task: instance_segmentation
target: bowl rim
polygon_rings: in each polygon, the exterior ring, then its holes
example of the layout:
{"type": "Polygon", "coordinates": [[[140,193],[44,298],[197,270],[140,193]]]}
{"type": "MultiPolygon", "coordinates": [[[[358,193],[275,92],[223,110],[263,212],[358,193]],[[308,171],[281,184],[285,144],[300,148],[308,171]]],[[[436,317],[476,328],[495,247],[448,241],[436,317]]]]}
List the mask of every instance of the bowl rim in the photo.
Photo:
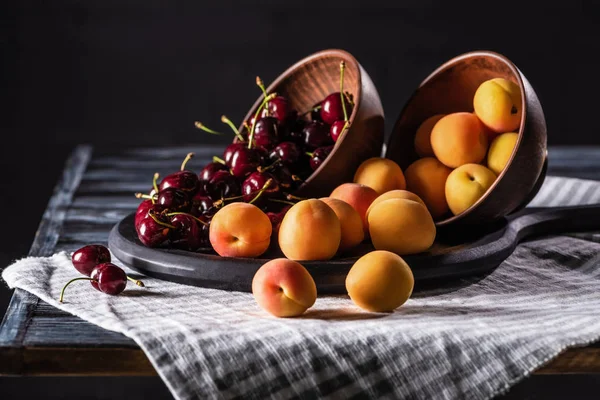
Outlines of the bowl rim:
{"type": "MultiPolygon", "coordinates": [[[[286,79],[297,70],[324,57],[338,57],[346,62],[347,65],[350,64],[357,70],[357,79],[356,81],[357,91],[354,95],[354,106],[352,111],[348,118],[349,125],[346,132],[334,143],[332,151],[322,164],[315,170],[311,174],[296,190],[299,190],[312,181],[316,175],[326,168],[331,161],[332,156],[341,145],[351,129],[355,118],[362,102],[362,68],[359,62],[352,54],[345,50],[335,49],[326,49],[313,53],[290,66],[274,80],[269,85],[266,89],[267,93],[271,93],[276,92],[275,88],[279,86],[286,79]]],[[[251,107],[242,121],[248,120],[263,100],[265,94],[261,94],[251,107]]],[[[239,128],[243,128],[243,122],[239,128]]]]}
{"type": "MultiPolygon", "coordinates": [[[[507,172],[515,157],[522,142],[526,123],[527,107],[527,96],[525,91],[525,87],[520,70],[517,67],[509,58],[497,52],[485,50],[477,50],[464,53],[450,59],[437,68],[424,79],[408,100],[399,115],[393,129],[394,130],[404,114],[408,106],[413,100],[421,88],[428,84],[440,74],[452,67],[467,59],[477,57],[491,57],[501,61],[510,69],[514,76],[520,89],[521,93],[522,112],[518,132],[517,142],[504,168],[491,185],[477,201],[466,210],[457,215],[454,215],[439,221],[435,221],[436,226],[443,227],[464,219],[484,202],[498,185],[507,172]]],[[[388,142],[388,149],[394,135],[390,135],[388,142]]]]}

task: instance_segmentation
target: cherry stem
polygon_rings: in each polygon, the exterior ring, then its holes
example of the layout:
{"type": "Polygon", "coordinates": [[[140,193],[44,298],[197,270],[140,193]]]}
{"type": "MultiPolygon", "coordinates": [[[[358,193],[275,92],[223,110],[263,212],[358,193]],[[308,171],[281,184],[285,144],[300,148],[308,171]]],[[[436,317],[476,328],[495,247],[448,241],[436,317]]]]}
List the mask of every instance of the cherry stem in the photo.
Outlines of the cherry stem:
{"type": "Polygon", "coordinates": [[[346,91],[345,93],[344,91],[344,95],[346,99],[350,105],[354,106],[355,103],[354,103],[352,94],[346,91]]]}
{"type": "Polygon", "coordinates": [[[249,136],[249,141],[248,148],[251,149],[252,147],[254,137],[255,129],[258,118],[258,117],[264,108],[268,101],[276,97],[276,93],[272,93],[264,98],[262,103],[260,105],[255,114],[254,120],[252,126],[251,132],[249,136]]]}
{"type": "Polygon", "coordinates": [[[344,117],[344,121],[348,121],[348,119],[346,107],[345,102],[346,104],[343,88],[344,76],[345,66],[345,62],[342,60],[340,63],[340,98],[341,100],[344,117]]]}
{"type": "Polygon", "coordinates": [[[61,303],[63,302],[64,294],[66,288],[72,283],[76,281],[83,280],[92,281],[96,281],[97,283],[97,280],[91,278],[83,277],[77,277],[79,278],[70,279],[72,280],[68,281],[62,289],[60,294],[59,301],[61,303]]]}
{"type": "Polygon", "coordinates": [[[314,152],[306,152],[305,154],[312,158],[314,154],[314,152]]]}
{"type": "Polygon", "coordinates": [[[269,199],[269,201],[290,205],[294,205],[297,204],[290,201],[281,200],[277,199],[269,199]]]}
{"type": "Polygon", "coordinates": [[[176,227],[170,224],[168,224],[159,220],[152,212],[148,212],[148,216],[149,216],[159,225],[172,229],[176,229],[176,227]]]}
{"type": "Polygon", "coordinates": [[[180,169],[180,171],[184,171],[185,169],[186,164],[188,163],[190,159],[194,157],[194,153],[191,152],[187,154],[182,163],[180,169]]]}
{"type": "Polygon", "coordinates": [[[197,121],[193,124],[195,124],[195,127],[211,134],[219,135],[223,135],[222,134],[221,132],[218,132],[207,127],[200,122],[198,121],[197,121]]]}
{"type": "Polygon", "coordinates": [[[185,215],[191,217],[197,221],[198,222],[206,226],[208,226],[208,224],[191,214],[184,212],[174,212],[165,214],[167,216],[181,215],[185,215]]]}
{"type": "MultiPolygon", "coordinates": [[[[261,78],[257,76],[256,79],[256,83],[259,88],[260,88],[263,93],[263,95],[266,99],[268,96],[268,95],[265,87],[263,82],[261,78]]],[[[267,109],[268,111],[268,108],[267,109]]]]}
{"type": "Polygon", "coordinates": [[[313,111],[316,111],[321,109],[323,107],[320,104],[318,105],[313,108],[308,110],[301,114],[301,115],[305,115],[313,111]]]}
{"type": "Polygon", "coordinates": [[[278,159],[270,165],[266,167],[259,166],[257,169],[259,173],[262,173],[267,171],[273,168],[279,163],[280,163],[281,159],[278,159]]]}
{"type": "Polygon", "coordinates": [[[264,192],[266,190],[269,188],[273,180],[272,179],[268,179],[263,186],[258,192],[256,196],[248,203],[251,204],[252,204],[259,199],[264,192]]]}
{"type": "Polygon", "coordinates": [[[300,181],[303,182],[303,179],[302,179],[296,175],[291,175],[292,180],[296,181],[300,181]]]}
{"type": "Polygon", "coordinates": [[[243,137],[235,126],[230,119],[229,119],[224,115],[221,116],[221,121],[229,126],[233,131],[236,137],[241,141],[245,141],[243,137]]]}
{"type": "Polygon", "coordinates": [[[287,200],[293,200],[302,201],[307,199],[305,198],[303,198],[295,196],[291,194],[288,194],[286,197],[287,200]]]}
{"type": "Polygon", "coordinates": [[[153,177],[153,187],[156,193],[160,192],[158,186],[157,181],[159,177],[160,176],[158,172],[156,172],[153,177]]]}
{"type": "Polygon", "coordinates": [[[224,160],[217,156],[213,156],[213,162],[219,163],[225,165],[226,165],[226,162],[224,160]]]}
{"type": "Polygon", "coordinates": [[[127,275],[127,279],[132,282],[134,282],[137,286],[141,287],[145,287],[145,285],[142,281],[138,280],[135,279],[128,276],[127,275]]]}
{"type": "Polygon", "coordinates": [[[140,198],[146,199],[150,199],[154,201],[154,196],[149,195],[147,194],[141,193],[137,192],[139,193],[135,193],[135,197],[139,199],[140,198]]]}

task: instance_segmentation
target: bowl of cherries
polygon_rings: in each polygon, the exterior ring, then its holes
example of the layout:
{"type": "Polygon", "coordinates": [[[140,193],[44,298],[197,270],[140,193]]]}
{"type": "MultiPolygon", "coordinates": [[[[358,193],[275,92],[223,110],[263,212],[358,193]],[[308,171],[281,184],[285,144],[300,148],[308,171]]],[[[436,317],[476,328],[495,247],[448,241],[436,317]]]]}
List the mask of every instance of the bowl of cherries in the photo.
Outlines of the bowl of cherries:
{"type": "MultiPolygon", "coordinates": [[[[233,202],[251,203],[262,209],[272,221],[274,233],[293,199],[326,196],[337,186],[352,179],[353,173],[363,161],[380,154],[383,142],[384,116],[380,98],[374,85],[367,73],[353,56],[342,50],[326,50],[312,55],[295,64],[282,74],[267,88],[257,76],[256,83],[262,94],[250,109],[241,124],[237,125],[223,115],[222,120],[232,132],[233,142],[197,173],[186,168],[192,156],[191,152],[185,157],[180,170],[162,178],[155,174],[152,189],[148,194],[137,193],[137,197],[143,199],[135,214],[134,225],[139,240],[147,247],[164,247],[197,252],[210,252],[209,228],[212,217],[220,208],[233,202]]],[[[197,128],[212,134],[220,132],[199,122],[194,122],[197,128]]]]}

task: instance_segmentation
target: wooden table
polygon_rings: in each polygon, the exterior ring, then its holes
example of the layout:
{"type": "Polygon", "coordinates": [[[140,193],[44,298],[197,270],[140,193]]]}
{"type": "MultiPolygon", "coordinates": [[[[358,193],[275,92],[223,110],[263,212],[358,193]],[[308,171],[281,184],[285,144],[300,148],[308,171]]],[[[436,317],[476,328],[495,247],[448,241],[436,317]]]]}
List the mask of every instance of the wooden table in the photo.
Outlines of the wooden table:
{"type": "MultiPolygon", "coordinates": [[[[132,194],[138,191],[147,192],[150,188],[153,173],[157,171],[163,176],[178,169],[182,159],[188,151],[196,151],[197,157],[188,165],[197,170],[214,154],[219,154],[223,149],[212,147],[195,148],[191,147],[150,148],[94,153],[90,147],[80,145],[73,153],[67,162],[62,179],[57,185],[41,222],[30,252],[30,256],[46,256],[60,250],[71,251],[90,243],[106,243],[109,230],[121,218],[134,210],[139,201],[132,194]]],[[[25,291],[16,290],[0,327],[0,375],[96,375],[141,376],[156,375],[155,370],[139,347],[130,339],[118,333],[108,331],[52,307],[25,291]]],[[[549,148],[549,174],[600,180],[600,147],[573,147],[569,148],[549,148]]],[[[600,373],[600,342],[589,346],[568,350],[536,371],[536,374],[557,374],[600,373]]]]}

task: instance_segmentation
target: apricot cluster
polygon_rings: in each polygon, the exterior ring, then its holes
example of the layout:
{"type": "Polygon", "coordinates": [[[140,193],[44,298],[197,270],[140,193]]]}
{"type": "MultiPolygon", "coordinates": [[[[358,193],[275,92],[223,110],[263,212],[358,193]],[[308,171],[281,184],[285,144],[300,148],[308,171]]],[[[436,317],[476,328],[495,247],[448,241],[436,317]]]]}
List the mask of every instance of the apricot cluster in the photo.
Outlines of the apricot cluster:
{"type": "Polygon", "coordinates": [[[450,213],[457,215],[467,210],[483,196],[506,166],[516,146],[523,108],[519,86],[513,82],[502,78],[495,78],[482,83],[475,93],[473,101],[474,112],[461,112],[445,115],[434,115],[424,120],[417,130],[414,141],[416,152],[421,158],[409,166],[405,172],[407,189],[420,196],[435,219],[443,218],[450,213]]]}

